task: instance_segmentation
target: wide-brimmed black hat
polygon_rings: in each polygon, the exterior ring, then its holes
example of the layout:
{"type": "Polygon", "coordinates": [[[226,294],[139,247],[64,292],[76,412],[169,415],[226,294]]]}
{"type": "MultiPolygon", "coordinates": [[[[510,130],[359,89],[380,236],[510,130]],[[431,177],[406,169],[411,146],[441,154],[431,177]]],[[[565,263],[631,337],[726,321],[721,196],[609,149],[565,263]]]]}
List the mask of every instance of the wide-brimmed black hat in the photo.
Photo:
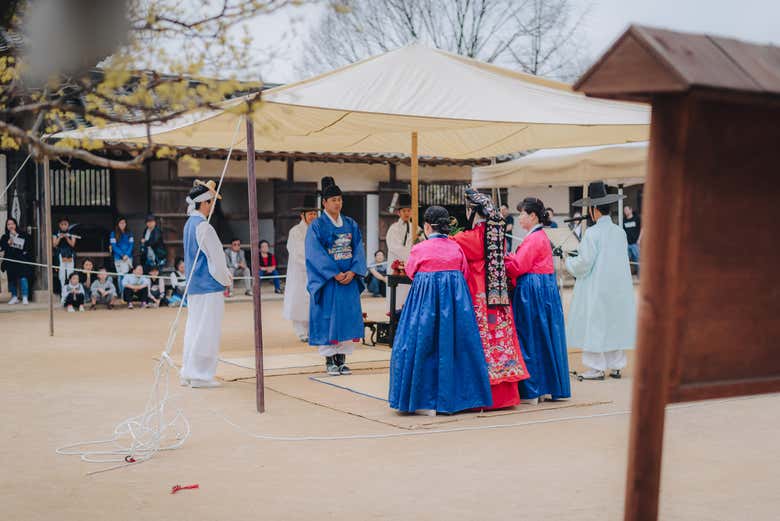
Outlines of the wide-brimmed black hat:
{"type": "Polygon", "coordinates": [[[302,213],[314,211],[319,211],[317,203],[317,198],[316,194],[305,194],[304,197],[303,203],[301,206],[295,207],[292,210],[299,213],[302,213]]]}
{"type": "Polygon", "coordinates": [[[588,195],[585,197],[572,203],[572,206],[580,207],[589,206],[601,206],[615,203],[626,197],[625,195],[613,194],[607,193],[606,186],[603,181],[597,181],[595,182],[591,182],[588,186],[588,195]]]}
{"type": "Polygon", "coordinates": [[[403,208],[412,208],[412,203],[411,194],[402,192],[395,195],[389,209],[390,213],[403,208]]]}
{"type": "Polygon", "coordinates": [[[321,191],[320,191],[322,199],[325,200],[329,198],[342,195],[341,189],[337,186],[333,177],[328,176],[321,178],[321,191]]]}

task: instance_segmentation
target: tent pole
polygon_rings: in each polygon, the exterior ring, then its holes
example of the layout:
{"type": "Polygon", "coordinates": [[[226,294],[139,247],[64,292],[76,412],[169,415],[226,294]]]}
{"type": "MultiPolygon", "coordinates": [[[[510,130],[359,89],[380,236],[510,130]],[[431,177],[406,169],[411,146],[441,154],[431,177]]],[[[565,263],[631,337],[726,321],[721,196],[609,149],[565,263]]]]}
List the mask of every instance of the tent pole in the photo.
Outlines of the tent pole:
{"type": "Polygon", "coordinates": [[[412,224],[413,231],[412,235],[413,243],[417,240],[419,224],[419,169],[418,146],[418,132],[412,132],[411,137],[411,187],[412,209],[412,224]]]}
{"type": "Polygon", "coordinates": [[[54,336],[53,288],[53,271],[52,262],[53,252],[52,233],[51,210],[51,196],[50,163],[48,158],[44,157],[43,164],[43,175],[44,213],[42,227],[44,239],[45,250],[47,269],[47,284],[49,319],[49,336],[54,336]]]}
{"type": "MultiPolygon", "coordinates": [[[[623,211],[624,205],[622,197],[618,201],[618,224],[622,229],[623,223],[623,211]]],[[[621,196],[623,195],[623,184],[618,184],[618,195],[621,196]]]]}
{"type": "Polygon", "coordinates": [[[256,409],[260,413],[265,412],[264,393],[263,343],[262,332],[262,321],[260,271],[259,232],[257,205],[257,186],[255,168],[255,154],[253,122],[249,113],[245,118],[247,137],[247,180],[249,215],[250,239],[251,265],[253,296],[254,340],[256,367],[256,409]]]}

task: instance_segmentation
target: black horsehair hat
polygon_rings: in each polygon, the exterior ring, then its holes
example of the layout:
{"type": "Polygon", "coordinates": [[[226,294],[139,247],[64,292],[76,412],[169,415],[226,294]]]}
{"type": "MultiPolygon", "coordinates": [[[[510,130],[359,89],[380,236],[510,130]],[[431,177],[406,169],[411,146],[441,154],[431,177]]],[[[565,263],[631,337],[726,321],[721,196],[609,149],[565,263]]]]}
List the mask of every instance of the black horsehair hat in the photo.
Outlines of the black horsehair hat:
{"type": "Polygon", "coordinates": [[[392,200],[388,211],[393,212],[400,209],[405,208],[412,208],[412,203],[411,194],[404,192],[395,193],[392,200]]]}
{"type": "Polygon", "coordinates": [[[327,176],[321,179],[321,196],[323,200],[333,197],[339,196],[343,195],[341,189],[337,186],[333,177],[327,176]]]}
{"type": "Polygon", "coordinates": [[[582,207],[587,206],[599,206],[613,204],[626,197],[625,195],[613,194],[607,193],[606,186],[603,180],[589,183],[587,197],[585,197],[572,203],[572,206],[582,207]]]}
{"type": "Polygon", "coordinates": [[[304,197],[303,203],[301,206],[295,207],[292,210],[299,213],[303,213],[313,211],[319,211],[317,203],[317,198],[316,194],[305,194],[304,197]]]}

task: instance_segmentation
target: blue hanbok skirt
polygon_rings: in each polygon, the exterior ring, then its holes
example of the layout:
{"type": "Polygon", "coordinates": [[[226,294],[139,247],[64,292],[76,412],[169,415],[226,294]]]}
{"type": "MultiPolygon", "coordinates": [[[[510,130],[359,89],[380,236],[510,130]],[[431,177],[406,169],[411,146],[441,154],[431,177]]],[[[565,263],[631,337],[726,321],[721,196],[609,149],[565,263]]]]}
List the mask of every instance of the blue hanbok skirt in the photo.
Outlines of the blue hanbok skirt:
{"type": "Polygon", "coordinates": [[[521,398],[530,399],[549,394],[554,399],[568,398],[571,396],[568,360],[563,312],[559,292],[554,274],[526,274],[519,277],[513,300],[514,317],[523,355],[530,378],[518,383],[521,398]]]}
{"type": "Polygon", "coordinates": [[[441,413],[453,413],[464,410],[492,406],[492,398],[486,361],[470,295],[465,279],[460,271],[417,272],[402,311],[393,346],[390,369],[389,403],[392,408],[407,412],[423,409],[433,409],[441,413]]]}

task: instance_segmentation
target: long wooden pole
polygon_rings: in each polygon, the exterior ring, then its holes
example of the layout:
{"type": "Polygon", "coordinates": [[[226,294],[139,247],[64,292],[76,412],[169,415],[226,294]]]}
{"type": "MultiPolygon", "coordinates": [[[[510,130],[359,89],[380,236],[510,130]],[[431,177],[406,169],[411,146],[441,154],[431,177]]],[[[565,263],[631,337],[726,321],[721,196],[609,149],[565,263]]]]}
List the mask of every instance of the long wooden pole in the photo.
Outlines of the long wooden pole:
{"type": "Polygon", "coordinates": [[[44,200],[43,225],[42,227],[44,240],[47,270],[47,285],[49,316],[49,335],[54,336],[53,276],[52,258],[53,254],[51,211],[51,193],[50,166],[48,158],[44,158],[43,165],[43,186],[44,200]]]}
{"type": "Polygon", "coordinates": [[[419,224],[419,168],[418,145],[418,132],[412,132],[411,137],[411,188],[412,212],[413,244],[417,239],[419,224]]]}
{"type": "Polygon", "coordinates": [[[256,405],[258,413],[265,412],[264,393],[264,377],[263,352],[261,294],[260,270],[259,233],[257,202],[257,186],[255,168],[255,154],[253,122],[250,114],[246,118],[247,146],[247,180],[249,215],[251,264],[253,296],[254,338],[256,366],[256,405]]]}

